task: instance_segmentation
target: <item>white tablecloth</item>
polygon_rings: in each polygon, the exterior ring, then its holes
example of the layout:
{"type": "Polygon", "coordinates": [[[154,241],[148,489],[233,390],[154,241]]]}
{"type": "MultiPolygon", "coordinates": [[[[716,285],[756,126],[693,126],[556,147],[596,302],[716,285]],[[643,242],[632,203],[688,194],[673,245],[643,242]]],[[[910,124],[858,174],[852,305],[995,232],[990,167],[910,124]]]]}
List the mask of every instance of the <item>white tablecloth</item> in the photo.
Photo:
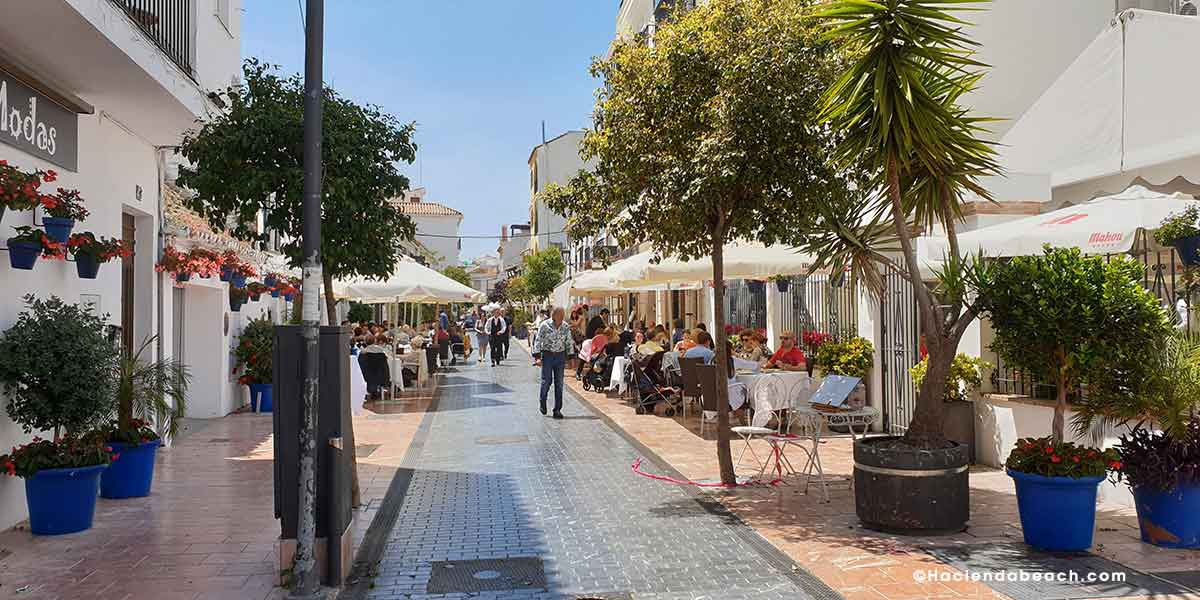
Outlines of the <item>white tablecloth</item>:
{"type": "Polygon", "coordinates": [[[363,406],[365,402],[367,391],[367,386],[356,355],[349,355],[350,369],[350,400],[353,414],[358,415],[362,414],[364,410],[363,406]]]}
{"type": "Polygon", "coordinates": [[[625,372],[631,362],[625,357],[620,356],[615,358],[613,366],[608,389],[611,390],[617,389],[621,394],[625,393],[627,386],[627,382],[625,378],[625,372]]]}
{"type": "Polygon", "coordinates": [[[760,399],[755,396],[761,391],[763,396],[760,400],[769,404],[772,410],[783,410],[793,406],[805,404],[812,393],[810,378],[806,371],[785,371],[780,370],[755,373],[737,373],[736,380],[746,386],[747,394],[753,404],[760,399]],[[773,382],[775,390],[759,387],[765,382],[773,382]]]}

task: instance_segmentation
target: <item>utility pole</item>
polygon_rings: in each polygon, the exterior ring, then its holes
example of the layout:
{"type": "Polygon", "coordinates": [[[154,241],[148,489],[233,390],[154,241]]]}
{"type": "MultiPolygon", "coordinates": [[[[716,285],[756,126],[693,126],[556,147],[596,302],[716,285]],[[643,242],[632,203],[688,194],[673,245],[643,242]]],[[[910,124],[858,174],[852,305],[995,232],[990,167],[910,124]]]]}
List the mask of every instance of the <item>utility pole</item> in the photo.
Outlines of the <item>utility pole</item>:
{"type": "Polygon", "coordinates": [[[292,597],[296,599],[317,598],[320,586],[315,556],[316,523],[315,518],[315,463],[319,381],[320,290],[322,285],[321,244],[323,71],[323,20],[324,0],[307,0],[305,52],[305,88],[303,108],[303,214],[302,247],[303,254],[302,335],[304,346],[302,420],[299,430],[299,513],[294,570],[296,581],[292,597]]]}

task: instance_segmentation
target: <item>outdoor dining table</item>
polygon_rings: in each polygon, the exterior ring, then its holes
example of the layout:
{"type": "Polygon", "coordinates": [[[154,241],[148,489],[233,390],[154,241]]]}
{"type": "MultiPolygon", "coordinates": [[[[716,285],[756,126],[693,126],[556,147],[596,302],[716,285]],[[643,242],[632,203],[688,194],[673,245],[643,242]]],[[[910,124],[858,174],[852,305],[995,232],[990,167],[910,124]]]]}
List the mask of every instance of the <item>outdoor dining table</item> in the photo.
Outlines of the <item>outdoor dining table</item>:
{"type": "Polygon", "coordinates": [[[349,355],[350,371],[350,393],[352,414],[356,416],[362,414],[366,396],[367,396],[367,385],[360,365],[358,359],[358,355],[349,355]]]}
{"type": "Polygon", "coordinates": [[[766,370],[755,372],[739,371],[736,375],[736,380],[745,386],[747,398],[752,399],[752,405],[760,384],[768,380],[777,382],[781,393],[775,394],[763,399],[771,406],[772,410],[785,410],[795,406],[805,404],[812,393],[810,376],[804,371],[766,370]]]}
{"type": "Polygon", "coordinates": [[[614,359],[608,390],[617,390],[622,394],[626,393],[627,383],[625,372],[630,363],[629,359],[623,356],[619,356],[614,359]]]}
{"type": "Polygon", "coordinates": [[[828,426],[844,426],[848,428],[853,440],[857,439],[856,426],[862,429],[862,435],[866,435],[867,429],[880,418],[880,412],[877,408],[868,406],[852,410],[833,411],[819,410],[810,404],[796,405],[794,410],[804,415],[819,417],[828,426]]]}

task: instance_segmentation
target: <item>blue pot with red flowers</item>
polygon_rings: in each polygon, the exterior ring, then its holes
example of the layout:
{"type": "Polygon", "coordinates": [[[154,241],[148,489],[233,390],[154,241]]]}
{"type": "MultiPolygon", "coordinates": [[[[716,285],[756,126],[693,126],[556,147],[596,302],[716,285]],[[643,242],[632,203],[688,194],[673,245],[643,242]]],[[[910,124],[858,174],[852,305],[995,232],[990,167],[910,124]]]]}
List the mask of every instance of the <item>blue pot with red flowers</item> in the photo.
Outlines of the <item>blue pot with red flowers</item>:
{"type": "Polygon", "coordinates": [[[43,225],[46,233],[50,238],[59,243],[66,243],[69,239],[76,222],[71,218],[43,217],[43,225]]]}
{"type": "Polygon", "coordinates": [[[40,243],[12,238],[7,239],[7,247],[9,251],[10,263],[11,268],[22,270],[32,270],[42,252],[42,247],[40,243]]]}
{"type": "Polygon", "coordinates": [[[1122,462],[1117,476],[1131,487],[1137,512],[1141,537],[1144,542],[1164,548],[1185,549],[1200,549],[1200,415],[1191,418],[1184,430],[1168,432],[1139,427],[1121,436],[1117,448],[1122,462]]]}
{"type": "Polygon", "coordinates": [[[161,439],[147,439],[136,443],[108,442],[117,458],[101,476],[100,496],[109,499],[118,499],[148,496],[151,491],[157,450],[161,445],[161,439]]]}
{"type": "Polygon", "coordinates": [[[0,457],[0,465],[8,475],[24,478],[30,529],[35,535],[60,535],[86,530],[92,526],[102,473],[106,470],[114,456],[110,449],[92,441],[65,438],[59,443],[34,437],[32,442],[13,449],[11,453],[0,457]]]}
{"type": "Polygon", "coordinates": [[[270,274],[266,276],[265,275],[263,283],[266,287],[271,288],[275,287],[277,281],[277,276],[270,274]]]}
{"type": "Polygon", "coordinates": [[[1090,549],[1093,540],[1098,485],[1105,480],[1112,464],[1119,464],[1116,452],[1078,446],[1070,442],[1054,442],[1048,438],[1027,438],[1019,441],[1006,462],[1007,474],[1014,479],[1019,512],[1025,543],[1041,550],[1055,552],[1076,552],[1090,549]]]}
{"type": "Polygon", "coordinates": [[[231,282],[233,275],[233,269],[230,267],[222,266],[219,273],[219,277],[220,281],[225,282],[231,282]]]}

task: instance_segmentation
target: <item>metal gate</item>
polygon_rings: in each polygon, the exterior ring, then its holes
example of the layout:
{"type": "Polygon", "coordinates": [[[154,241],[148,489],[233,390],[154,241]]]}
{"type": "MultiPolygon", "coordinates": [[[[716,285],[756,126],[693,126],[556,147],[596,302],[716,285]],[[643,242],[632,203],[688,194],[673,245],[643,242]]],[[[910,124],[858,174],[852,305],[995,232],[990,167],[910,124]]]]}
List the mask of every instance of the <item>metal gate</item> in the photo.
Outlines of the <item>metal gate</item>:
{"type": "Polygon", "coordinates": [[[920,361],[918,311],[913,288],[903,274],[893,269],[887,269],[884,274],[884,288],[881,304],[881,345],[880,350],[883,405],[883,424],[885,431],[894,434],[904,434],[915,408],[916,392],[908,369],[920,361]]]}

